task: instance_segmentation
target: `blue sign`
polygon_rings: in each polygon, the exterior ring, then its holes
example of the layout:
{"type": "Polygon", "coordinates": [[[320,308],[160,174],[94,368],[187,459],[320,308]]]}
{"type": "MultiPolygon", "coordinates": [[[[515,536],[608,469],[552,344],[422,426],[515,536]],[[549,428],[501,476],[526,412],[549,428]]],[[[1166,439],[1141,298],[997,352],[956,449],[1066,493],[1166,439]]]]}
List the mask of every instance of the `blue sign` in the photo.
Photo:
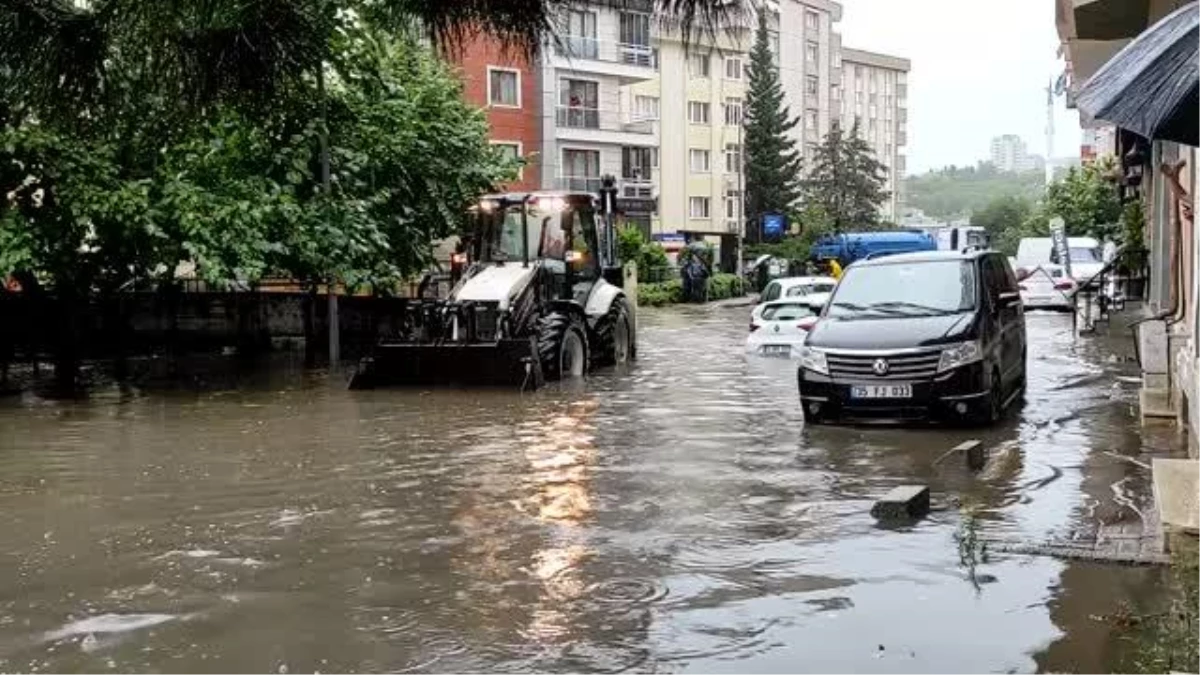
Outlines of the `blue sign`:
{"type": "Polygon", "coordinates": [[[682,244],[686,242],[686,238],[683,234],[675,233],[656,233],[652,235],[652,241],[663,243],[677,243],[682,244]]]}
{"type": "Polygon", "coordinates": [[[767,237],[779,237],[783,235],[786,225],[786,220],[784,215],[780,214],[767,214],[763,216],[763,234],[767,237]]]}

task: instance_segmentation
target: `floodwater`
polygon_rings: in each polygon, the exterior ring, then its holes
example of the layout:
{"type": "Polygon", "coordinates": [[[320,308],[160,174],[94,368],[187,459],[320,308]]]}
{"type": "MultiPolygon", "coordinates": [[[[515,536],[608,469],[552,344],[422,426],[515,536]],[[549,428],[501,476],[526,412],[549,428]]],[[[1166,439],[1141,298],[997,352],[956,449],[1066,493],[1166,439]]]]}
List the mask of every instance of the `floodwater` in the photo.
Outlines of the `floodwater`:
{"type": "Polygon", "coordinates": [[[535,394],[495,391],[345,391],[338,379],[278,369],[235,390],[100,392],[84,403],[8,399],[0,414],[0,670],[41,671],[730,671],[1101,671],[1119,658],[1104,614],[1157,588],[1160,571],[982,551],[959,543],[966,535],[1037,541],[1092,536],[1097,523],[1130,516],[1145,472],[1104,452],[1135,454],[1159,441],[1140,436],[1133,411],[1137,384],[1117,379],[1135,372],[1126,340],[1073,340],[1069,317],[1031,314],[1030,392],[1026,406],[996,430],[804,428],[797,406],[794,364],[746,359],[742,352],[748,308],[643,311],[640,362],[624,377],[601,373],[581,387],[550,387],[535,394]],[[936,511],[912,528],[883,529],[868,515],[873,499],[899,483],[930,484],[936,511]],[[993,449],[988,467],[974,474],[944,451],[975,436],[993,449]]]}

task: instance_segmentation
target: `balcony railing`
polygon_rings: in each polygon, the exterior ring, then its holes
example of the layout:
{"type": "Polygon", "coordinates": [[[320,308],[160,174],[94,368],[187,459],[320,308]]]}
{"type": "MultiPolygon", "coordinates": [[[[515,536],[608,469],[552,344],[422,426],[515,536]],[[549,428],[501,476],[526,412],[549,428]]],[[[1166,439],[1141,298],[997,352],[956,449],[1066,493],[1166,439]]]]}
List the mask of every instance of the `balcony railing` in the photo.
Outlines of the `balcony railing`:
{"type": "Polygon", "coordinates": [[[648,45],[603,41],[593,37],[573,36],[569,35],[562,37],[556,47],[556,53],[560,56],[574,60],[589,60],[621,64],[653,69],[658,68],[658,50],[648,45]]]}
{"type": "Polygon", "coordinates": [[[587,129],[630,133],[637,134],[654,134],[654,122],[649,120],[639,121],[629,121],[625,119],[616,111],[603,111],[596,107],[570,106],[558,106],[556,110],[556,123],[560,128],[575,129],[587,129]]]}
{"type": "Polygon", "coordinates": [[[560,176],[558,179],[558,185],[559,189],[575,192],[581,192],[598,193],[602,185],[602,179],[598,176],[560,176]]]}
{"type": "Polygon", "coordinates": [[[590,108],[575,106],[558,106],[557,111],[557,123],[559,127],[589,129],[600,129],[600,112],[598,108],[590,108]]]}

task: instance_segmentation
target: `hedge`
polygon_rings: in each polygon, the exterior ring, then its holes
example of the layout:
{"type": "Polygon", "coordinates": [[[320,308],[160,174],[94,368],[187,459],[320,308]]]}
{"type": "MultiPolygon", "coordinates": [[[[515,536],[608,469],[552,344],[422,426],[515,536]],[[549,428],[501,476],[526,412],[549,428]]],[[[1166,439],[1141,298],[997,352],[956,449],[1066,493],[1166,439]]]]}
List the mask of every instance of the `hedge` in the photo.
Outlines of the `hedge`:
{"type": "MultiPolygon", "coordinates": [[[[660,306],[679,303],[683,300],[682,282],[678,278],[669,281],[658,283],[638,284],[638,306],[660,306]]],[[[708,292],[708,299],[712,301],[744,296],[746,292],[744,279],[735,274],[718,273],[707,280],[708,292]]]]}

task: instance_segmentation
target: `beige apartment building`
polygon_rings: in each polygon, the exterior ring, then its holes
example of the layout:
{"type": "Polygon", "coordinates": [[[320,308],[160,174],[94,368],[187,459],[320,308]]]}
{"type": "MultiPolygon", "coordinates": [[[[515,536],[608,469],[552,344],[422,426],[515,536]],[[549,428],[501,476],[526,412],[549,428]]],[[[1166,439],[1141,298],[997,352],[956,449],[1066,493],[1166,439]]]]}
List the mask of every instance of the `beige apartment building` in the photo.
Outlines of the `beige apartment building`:
{"type": "Polygon", "coordinates": [[[892,197],[881,206],[882,218],[897,223],[903,204],[903,178],[906,172],[904,148],[907,144],[907,75],[911,66],[908,59],[843,47],[841,51],[840,79],[838,107],[842,128],[849,132],[857,123],[859,133],[873,148],[877,157],[887,168],[887,189],[892,197]]]}
{"type": "Polygon", "coordinates": [[[892,220],[899,211],[905,121],[906,60],[843,48],[835,28],[842,16],[842,6],[831,0],[766,0],[761,4],[746,0],[747,12],[717,35],[697,34],[686,40],[665,30],[653,19],[650,0],[626,0],[618,5],[595,3],[566,7],[560,18],[561,39],[549,47],[535,70],[540,126],[540,182],[547,188],[596,191],[604,174],[616,175],[621,196],[638,209],[628,219],[651,235],[702,236],[722,249],[722,257],[729,262],[743,227],[742,129],[749,61],[759,9],[767,12],[772,45],[790,113],[801,120],[792,133],[808,159],[837,119],[848,127],[856,114],[864,119],[863,130],[888,168],[891,201],[880,208],[892,220]],[[864,92],[861,107],[841,92],[864,92]]]}

